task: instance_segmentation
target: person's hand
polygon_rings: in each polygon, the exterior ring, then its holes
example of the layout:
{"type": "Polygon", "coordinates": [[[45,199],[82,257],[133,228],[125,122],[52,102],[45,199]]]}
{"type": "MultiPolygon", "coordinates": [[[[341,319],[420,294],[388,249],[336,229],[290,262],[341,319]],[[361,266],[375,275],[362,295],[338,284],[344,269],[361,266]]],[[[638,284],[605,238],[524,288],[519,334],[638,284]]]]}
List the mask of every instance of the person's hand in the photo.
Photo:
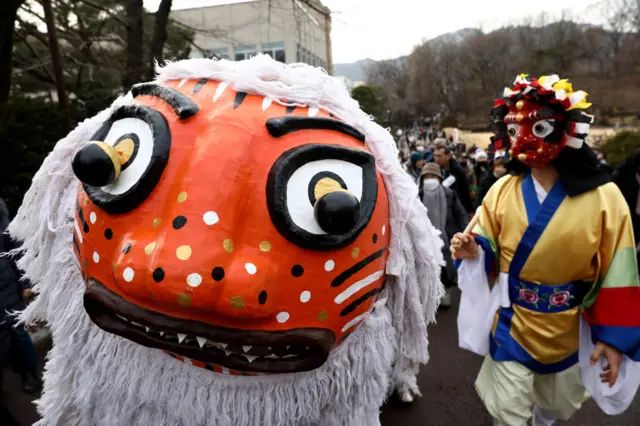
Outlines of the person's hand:
{"type": "Polygon", "coordinates": [[[22,291],[22,295],[23,299],[30,299],[33,295],[33,291],[30,289],[25,289],[22,291]]]}
{"type": "Polygon", "coordinates": [[[590,364],[595,365],[602,355],[607,360],[607,364],[604,369],[604,372],[600,376],[602,383],[609,383],[609,387],[613,387],[617,380],[619,374],[619,370],[622,360],[622,356],[618,350],[602,342],[597,342],[594,350],[590,358],[590,364]]]}
{"type": "Polygon", "coordinates": [[[479,253],[479,249],[478,245],[475,241],[474,237],[469,234],[458,233],[454,235],[451,241],[450,251],[454,260],[463,259],[473,259],[477,258],[479,253]]]}

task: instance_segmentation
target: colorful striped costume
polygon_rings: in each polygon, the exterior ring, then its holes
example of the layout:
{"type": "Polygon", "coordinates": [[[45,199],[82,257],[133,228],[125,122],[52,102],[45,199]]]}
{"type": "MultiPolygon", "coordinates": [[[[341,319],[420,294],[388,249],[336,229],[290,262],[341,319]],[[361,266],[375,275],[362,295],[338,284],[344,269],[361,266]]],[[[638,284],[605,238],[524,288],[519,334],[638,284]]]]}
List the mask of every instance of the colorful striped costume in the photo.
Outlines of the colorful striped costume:
{"type": "Polygon", "coordinates": [[[534,425],[550,425],[558,418],[569,419],[590,394],[606,414],[620,414],[632,402],[640,383],[640,290],[632,224],[629,209],[619,189],[593,165],[595,157],[584,143],[592,117],[584,112],[589,106],[585,91],[574,92],[570,83],[555,76],[529,80],[523,74],[517,78],[513,89],[505,89],[504,99],[497,100],[491,116],[496,148],[510,148],[511,167],[519,175],[504,177],[494,184],[484,200],[478,222],[472,232],[481,249],[478,258],[458,262],[462,297],[458,321],[460,346],[486,357],[475,386],[497,425],[522,426],[533,416],[534,425]],[[588,360],[599,341],[621,352],[623,358],[617,382],[612,386],[602,383],[599,376],[606,364],[604,357],[592,367],[588,360]],[[531,168],[545,169],[551,163],[559,177],[548,193],[534,177],[531,168]],[[490,290],[489,280],[495,283],[490,290]]]}
{"type": "Polygon", "coordinates": [[[462,324],[474,324],[461,331],[461,346],[485,355],[487,349],[494,362],[515,361],[537,375],[560,373],[579,363],[581,316],[589,326],[593,342],[601,341],[618,349],[631,361],[640,363],[640,285],[637,274],[630,213],[617,187],[610,183],[576,197],[567,197],[561,185],[557,183],[540,204],[532,175],[520,176],[507,176],[496,183],[485,198],[479,222],[473,231],[477,242],[483,249],[484,269],[487,275],[498,279],[493,291],[493,309],[490,321],[482,320],[486,313],[473,290],[469,290],[465,281],[472,280],[479,284],[477,271],[471,272],[464,261],[460,271],[463,300],[460,311],[462,324]],[[490,338],[484,347],[484,339],[480,324],[490,325],[490,338]],[[477,301],[471,307],[468,299],[477,301]]]}

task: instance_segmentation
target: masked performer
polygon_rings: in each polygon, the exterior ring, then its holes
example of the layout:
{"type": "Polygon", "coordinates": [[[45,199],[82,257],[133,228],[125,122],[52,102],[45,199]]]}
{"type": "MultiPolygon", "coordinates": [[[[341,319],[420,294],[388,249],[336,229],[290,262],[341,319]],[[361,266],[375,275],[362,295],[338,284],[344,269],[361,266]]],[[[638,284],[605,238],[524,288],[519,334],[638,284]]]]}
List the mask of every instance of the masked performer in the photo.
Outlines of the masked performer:
{"type": "Polygon", "coordinates": [[[516,79],[514,88],[505,89],[504,98],[498,99],[490,115],[496,149],[510,148],[512,174],[497,181],[483,200],[478,222],[471,235],[458,234],[451,242],[457,259],[465,259],[460,266],[460,287],[463,293],[458,322],[460,345],[486,357],[476,383],[477,391],[497,425],[521,426],[533,417],[535,425],[550,425],[558,418],[568,420],[579,408],[589,393],[607,414],[617,414],[625,410],[633,398],[640,382],[640,293],[629,210],[619,190],[599,168],[596,158],[584,141],[593,118],[584,111],[590,106],[583,91],[573,91],[570,83],[555,76],[529,80],[523,75],[516,79]],[[490,292],[488,279],[496,282],[490,292]]]}
{"type": "Polygon", "coordinates": [[[47,319],[55,341],[46,366],[44,393],[38,405],[44,425],[379,425],[379,409],[391,389],[418,394],[415,378],[419,364],[428,361],[426,324],[433,321],[443,290],[438,279],[441,243],[418,198],[416,185],[400,166],[392,135],[368,119],[340,83],[319,69],[299,65],[291,67],[261,56],[242,62],[196,59],[172,63],[159,70],[157,81],[137,85],[107,110],[84,122],[56,146],[39,171],[10,230],[23,244],[22,264],[40,296],[23,314],[23,320],[47,319]]]}

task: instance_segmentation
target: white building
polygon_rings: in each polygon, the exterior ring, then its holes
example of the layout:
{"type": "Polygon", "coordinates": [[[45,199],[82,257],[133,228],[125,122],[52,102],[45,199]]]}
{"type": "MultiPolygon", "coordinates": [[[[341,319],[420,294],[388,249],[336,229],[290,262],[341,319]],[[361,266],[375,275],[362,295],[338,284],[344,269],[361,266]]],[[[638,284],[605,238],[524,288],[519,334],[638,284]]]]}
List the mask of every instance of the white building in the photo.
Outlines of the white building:
{"type": "Polygon", "coordinates": [[[171,17],[182,23],[195,29],[196,32],[191,57],[216,57],[222,59],[242,60],[260,53],[268,54],[277,60],[286,63],[301,62],[321,67],[331,72],[332,66],[331,43],[331,19],[330,10],[323,5],[320,0],[252,0],[205,7],[171,11],[171,17]]]}

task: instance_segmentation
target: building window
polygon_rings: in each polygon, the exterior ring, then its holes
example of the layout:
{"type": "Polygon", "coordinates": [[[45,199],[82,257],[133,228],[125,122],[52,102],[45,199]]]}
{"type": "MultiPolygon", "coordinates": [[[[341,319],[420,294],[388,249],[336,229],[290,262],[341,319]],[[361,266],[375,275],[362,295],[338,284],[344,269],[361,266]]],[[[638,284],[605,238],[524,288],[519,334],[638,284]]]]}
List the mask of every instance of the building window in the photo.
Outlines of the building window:
{"type": "Polygon", "coordinates": [[[285,63],[285,57],[286,59],[285,50],[285,45],[282,41],[278,43],[263,44],[263,53],[268,55],[276,60],[280,62],[285,63]]]}
{"type": "Polygon", "coordinates": [[[228,50],[228,48],[223,48],[213,49],[207,50],[207,57],[209,58],[228,59],[230,58],[228,50]]]}
{"type": "Polygon", "coordinates": [[[241,47],[236,47],[235,50],[235,60],[238,61],[249,59],[255,56],[257,53],[255,46],[243,46],[241,47]]]}

